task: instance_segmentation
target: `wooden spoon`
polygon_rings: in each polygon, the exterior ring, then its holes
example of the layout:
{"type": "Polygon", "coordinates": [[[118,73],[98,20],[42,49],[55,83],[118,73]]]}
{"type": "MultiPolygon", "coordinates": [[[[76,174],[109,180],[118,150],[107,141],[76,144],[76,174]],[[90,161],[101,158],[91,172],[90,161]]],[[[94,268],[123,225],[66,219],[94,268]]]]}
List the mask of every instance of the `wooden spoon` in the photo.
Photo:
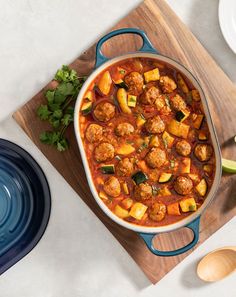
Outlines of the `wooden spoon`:
{"type": "Polygon", "coordinates": [[[203,258],[199,263],[197,267],[197,273],[200,279],[201,279],[207,282],[212,282],[220,280],[232,273],[236,270],[236,247],[230,246],[232,247],[227,247],[221,248],[211,252],[204,257],[203,258]]]}

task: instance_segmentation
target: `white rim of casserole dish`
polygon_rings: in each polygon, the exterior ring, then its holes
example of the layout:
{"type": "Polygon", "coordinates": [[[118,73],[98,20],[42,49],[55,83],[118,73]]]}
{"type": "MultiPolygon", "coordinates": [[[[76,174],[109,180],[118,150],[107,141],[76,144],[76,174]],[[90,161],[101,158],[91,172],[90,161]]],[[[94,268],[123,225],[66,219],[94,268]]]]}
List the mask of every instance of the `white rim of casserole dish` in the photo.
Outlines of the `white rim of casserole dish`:
{"type": "Polygon", "coordinates": [[[178,229],[187,225],[193,221],[202,214],[212,200],[218,188],[221,176],[221,154],[215,130],[211,117],[207,101],[202,89],[200,85],[194,76],[182,65],[170,58],[163,55],[141,52],[127,54],[110,59],[92,72],[85,82],[78,95],[76,102],[74,114],[74,127],[75,133],[87,179],[91,191],[96,201],[100,207],[106,214],[109,217],[118,224],[133,231],[143,233],[158,233],[169,232],[178,229]],[[187,77],[191,81],[195,88],[199,90],[206,118],[210,133],[215,154],[216,164],[216,168],[214,180],[211,188],[202,206],[195,212],[183,219],[175,223],[167,225],[155,227],[143,226],[130,223],[116,216],[105,204],[99,196],[95,187],[90,170],[80,133],[79,121],[81,104],[85,93],[93,80],[97,76],[108,67],[120,61],[135,57],[150,58],[165,62],[173,66],[187,77]]]}

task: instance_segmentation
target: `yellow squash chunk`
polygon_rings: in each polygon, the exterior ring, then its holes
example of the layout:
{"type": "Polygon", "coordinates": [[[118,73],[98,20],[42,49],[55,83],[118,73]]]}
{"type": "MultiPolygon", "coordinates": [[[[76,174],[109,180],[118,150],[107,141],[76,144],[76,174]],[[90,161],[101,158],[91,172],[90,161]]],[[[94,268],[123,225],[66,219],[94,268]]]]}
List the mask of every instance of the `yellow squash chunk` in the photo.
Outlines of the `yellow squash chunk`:
{"type": "Polygon", "coordinates": [[[203,166],[203,169],[205,173],[207,176],[211,176],[213,172],[213,166],[209,164],[207,164],[203,166]]]}
{"type": "Polygon", "coordinates": [[[191,93],[193,100],[197,102],[200,101],[201,97],[200,99],[200,95],[198,91],[198,90],[195,89],[191,91],[191,93]]]}
{"type": "Polygon", "coordinates": [[[160,75],[159,70],[160,69],[156,68],[155,69],[148,71],[144,73],[145,82],[147,83],[152,81],[156,81],[160,79],[160,75]]]}
{"type": "Polygon", "coordinates": [[[153,135],[150,140],[150,144],[149,142],[150,147],[159,147],[160,145],[159,139],[157,135],[153,135]]]}
{"type": "Polygon", "coordinates": [[[186,198],[188,199],[184,199],[180,201],[180,204],[179,202],[182,212],[196,211],[197,210],[197,206],[194,198],[186,198]]]}
{"type": "Polygon", "coordinates": [[[207,191],[207,183],[205,179],[203,178],[200,182],[196,187],[196,189],[201,196],[205,196],[205,195],[207,191]]]}
{"type": "Polygon", "coordinates": [[[199,182],[200,180],[198,174],[189,174],[188,176],[195,182],[199,182]]]}
{"type": "Polygon", "coordinates": [[[131,144],[122,144],[121,146],[116,149],[116,152],[119,154],[123,155],[127,155],[132,153],[136,150],[135,149],[131,144]]]}
{"type": "Polygon", "coordinates": [[[123,208],[118,205],[116,205],[114,209],[114,212],[118,217],[123,218],[127,218],[129,215],[129,211],[123,208]]]}
{"type": "Polygon", "coordinates": [[[124,193],[127,195],[129,194],[129,191],[128,186],[126,182],[125,181],[122,185],[124,193]]]}
{"type": "Polygon", "coordinates": [[[173,137],[166,131],[164,131],[163,135],[162,133],[162,138],[164,143],[168,148],[172,147],[174,141],[174,137],[173,137]]]}
{"type": "Polygon", "coordinates": [[[127,93],[125,89],[123,88],[119,88],[117,92],[117,99],[120,107],[122,111],[123,112],[129,114],[133,113],[132,112],[127,103],[127,93]]]}
{"type": "Polygon", "coordinates": [[[177,74],[177,81],[178,85],[182,90],[186,95],[189,91],[188,87],[182,76],[179,74],[177,74]]]}
{"type": "Polygon", "coordinates": [[[102,191],[99,192],[99,197],[104,200],[108,200],[108,198],[106,194],[102,191]]]}
{"type": "Polygon", "coordinates": [[[172,176],[172,174],[170,173],[166,173],[165,172],[161,173],[161,174],[158,181],[160,182],[158,183],[165,183],[171,180],[172,176]]]}
{"type": "Polygon", "coordinates": [[[131,208],[133,204],[133,200],[131,198],[127,198],[123,200],[122,201],[121,203],[122,205],[125,209],[130,209],[131,208]]]}
{"type": "Polygon", "coordinates": [[[110,91],[112,83],[112,81],[109,71],[105,71],[100,79],[98,83],[98,87],[100,90],[104,95],[108,95],[110,91]]]}
{"type": "Polygon", "coordinates": [[[187,138],[190,126],[172,119],[168,125],[168,131],[172,134],[178,137],[187,138]]]}
{"type": "Polygon", "coordinates": [[[167,206],[167,213],[170,215],[181,215],[180,211],[179,204],[180,203],[176,202],[174,203],[173,203],[167,206]]]}
{"type": "Polygon", "coordinates": [[[90,101],[94,100],[93,99],[93,95],[92,91],[87,91],[87,93],[86,93],[84,98],[85,98],[90,101]]]}
{"type": "Polygon", "coordinates": [[[139,114],[137,117],[136,123],[138,127],[140,127],[144,125],[146,121],[146,120],[142,114],[139,114]]]}
{"type": "Polygon", "coordinates": [[[137,102],[137,96],[132,95],[128,94],[128,106],[131,107],[135,107],[137,102]]]}
{"type": "Polygon", "coordinates": [[[208,139],[208,137],[207,133],[203,131],[199,131],[198,138],[199,140],[204,141],[208,139]]]}
{"type": "Polygon", "coordinates": [[[182,167],[181,172],[184,173],[190,173],[191,165],[191,159],[186,157],[187,158],[183,158],[182,161],[182,167]]]}
{"type": "Polygon", "coordinates": [[[169,187],[164,187],[160,189],[158,193],[158,196],[167,196],[171,195],[171,193],[169,189],[167,188],[169,187]]]}
{"type": "Polygon", "coordinates": [[[204,116],[205,115],[200,114],[199,115],[198,114],[194,120],[193,124],[194,128],[199,129],[202,123],[204,116]]]}
{"type": "Polygon", "coordinates": [[[139,202],[135,202],[137,203],[134,203],[129,213],[129,215],[138,220],[141,220],[146,211],[148,207],[145,205],[139,202]]]}

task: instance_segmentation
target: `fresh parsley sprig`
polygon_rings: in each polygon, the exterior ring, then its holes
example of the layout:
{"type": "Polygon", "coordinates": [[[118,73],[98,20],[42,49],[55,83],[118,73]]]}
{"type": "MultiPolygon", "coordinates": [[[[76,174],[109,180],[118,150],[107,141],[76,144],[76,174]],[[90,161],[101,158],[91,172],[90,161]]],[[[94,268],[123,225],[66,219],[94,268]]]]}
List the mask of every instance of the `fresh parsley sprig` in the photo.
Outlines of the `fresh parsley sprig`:
{"type": "Polygon", "coordinates": [[[39,106],[37,110],[37,114],[41,120],[49,122],[52,127],[52,130],[43,132],[40,135],[40,139],[43,143],[54,146],[60,151],[65,151],[68,147],[68,141],[64,135],[67,128],[73,121],[73,117],[74,109],[72,105],[73,102],[76,98],[82,86],[86,79],[86,77],[79,77],[75,70],[71,69],[67,66],[63,64],[62,68],[57,71],[54,78],[58,82],[58,86],[54,89],[50,89],[45,92],[45,97],[47,104],[43,104],[39,106]]]}

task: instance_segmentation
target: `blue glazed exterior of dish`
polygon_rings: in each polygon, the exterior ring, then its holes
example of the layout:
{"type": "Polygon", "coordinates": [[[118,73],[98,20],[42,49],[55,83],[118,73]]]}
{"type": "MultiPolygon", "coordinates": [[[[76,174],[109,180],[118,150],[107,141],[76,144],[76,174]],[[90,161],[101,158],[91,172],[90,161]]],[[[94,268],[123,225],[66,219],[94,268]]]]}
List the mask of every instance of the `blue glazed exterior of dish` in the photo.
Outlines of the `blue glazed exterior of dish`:
{"type": "MultiPolygon", "coordinates": [[[[159,51],[153,47],[145,32],[139,29],[135,28],[123,28],[111,32],[106,35],[99,40],[96,47],[96,56],[95,69],[99,67],[104,63],[110,59],[104,56],[101,49],[104,42],[115,36],[123,34],[127,34],[132,33],[140,36],[143,40],[143,44],[139,51],[140,52],[159,54],[159,51]]],[[[158,250],[154,247],[152,243],[154,238],[158,233],[154,234],[144,233],[139,233],[140,237],[143,239],[150,251],[154,254],[158,256],[175,256],[186,252],[191,249],[197,244],[199,237],[199,232],[200,216],[192,222],[185,226],[190,229],[193,233],[193,238],[191,242],[185,246],[176,250],[170,251],[162,251],[158,250]]]]}
{"type": "Polygon", "coordinates": [[[45,176],[42,170],[33,158],[24,150],[17,145],[6,140],[0,139],[0,274],[1,274],[30,252],[40,239],[45,231],[49,219],[51,206],[51,200],[49,187],[45,176]]]}

